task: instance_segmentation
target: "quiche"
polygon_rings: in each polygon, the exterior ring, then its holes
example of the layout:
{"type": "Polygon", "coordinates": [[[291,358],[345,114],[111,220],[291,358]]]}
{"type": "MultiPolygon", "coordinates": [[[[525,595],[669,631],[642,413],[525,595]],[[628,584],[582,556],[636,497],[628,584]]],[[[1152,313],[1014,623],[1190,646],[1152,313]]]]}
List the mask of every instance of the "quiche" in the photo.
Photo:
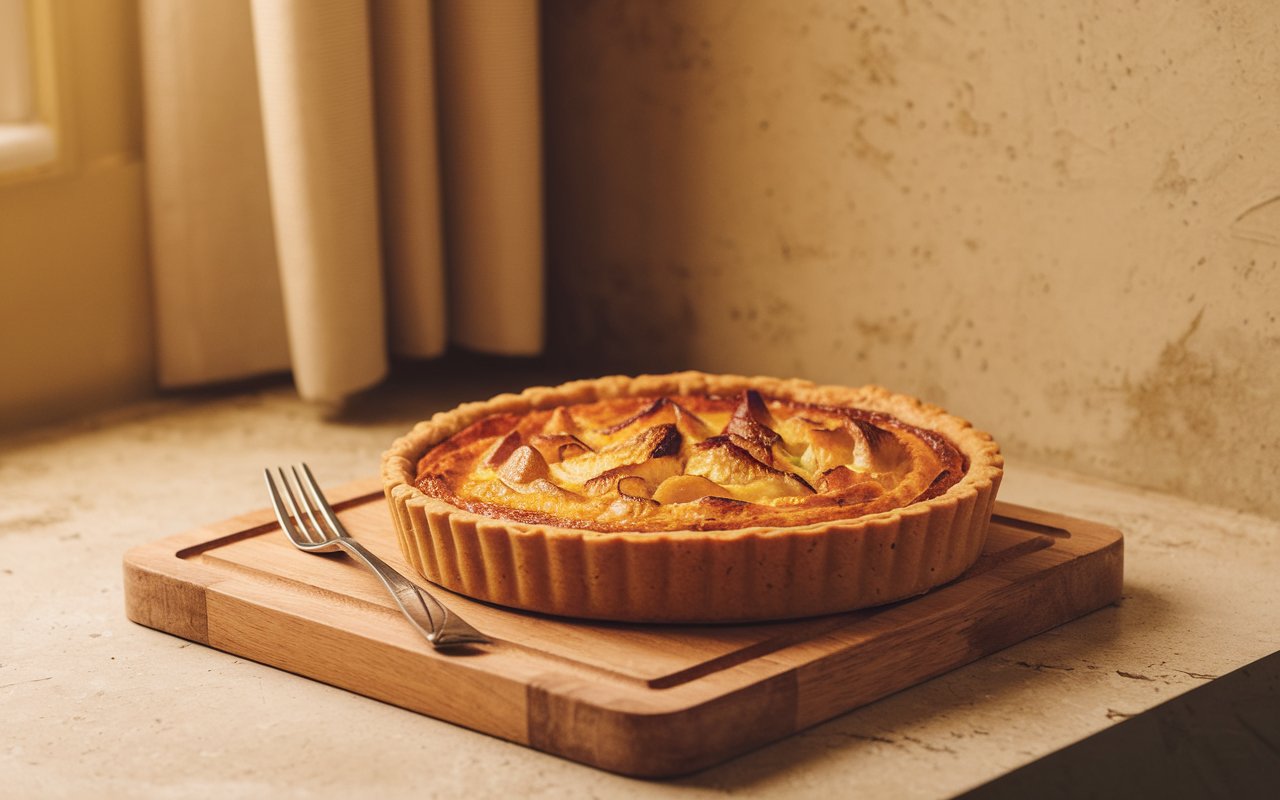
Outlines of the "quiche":
{"type": "Polygon", "coordinates": [[[982,550],[1004,462],[992,437],[934,406],[878,387],[820,386],[807,381],[685,372],[666,375],[614,376],[506,394],[436,414],[396,441],[382,459],[382,478],[401,550],[424,578],[455,592],[500,605],[555,615],[633,622],[720,622],[783,619],[847,611],[915,596],[961,575],[982,550]]]}

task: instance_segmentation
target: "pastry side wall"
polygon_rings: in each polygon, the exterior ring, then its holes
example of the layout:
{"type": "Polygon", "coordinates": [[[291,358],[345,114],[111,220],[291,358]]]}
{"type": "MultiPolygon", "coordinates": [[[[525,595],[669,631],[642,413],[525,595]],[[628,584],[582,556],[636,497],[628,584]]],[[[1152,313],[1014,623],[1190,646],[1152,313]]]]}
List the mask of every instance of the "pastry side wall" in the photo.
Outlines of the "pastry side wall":
{"type": "Polygon", "coordinates": [[[679,368],[802,376],[826,383],[878,383],[933,400],[995,434],[1009,454],[1279,517],[1280,414],[1273,409],[1280,392],[1280,48],[1280,5],[1258,0],[1219,3],[1049,4],[886,2],[548,2],[545,8],[551,352],[579,352],[593,368],[631,371],[679,368]]]}

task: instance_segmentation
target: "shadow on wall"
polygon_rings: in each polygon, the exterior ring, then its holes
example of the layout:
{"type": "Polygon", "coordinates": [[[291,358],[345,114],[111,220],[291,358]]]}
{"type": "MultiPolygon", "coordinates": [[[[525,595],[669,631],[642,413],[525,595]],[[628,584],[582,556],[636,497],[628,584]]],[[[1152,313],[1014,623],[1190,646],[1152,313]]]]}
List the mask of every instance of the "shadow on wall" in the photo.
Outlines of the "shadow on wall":
{"type": "Polygon", "coordinates": [[[701,14],[694,4],[550,3],[544,7],[543,30],[544,85],[546,115],[549,273],[547,293],[551,352],[599,371],[666,371],[690,366],[692,343],[703,304],[716,299],[700,296],[699,283],[709,277],[707,266],[689,260],[709,231],[697,225],[710,178],[702,167],[708,144],[706,132],[683,122],[684,110],[697,104],[698,81],[693,73],[705,68],[709,41],[699,37],[690,19],[701,14]]]}

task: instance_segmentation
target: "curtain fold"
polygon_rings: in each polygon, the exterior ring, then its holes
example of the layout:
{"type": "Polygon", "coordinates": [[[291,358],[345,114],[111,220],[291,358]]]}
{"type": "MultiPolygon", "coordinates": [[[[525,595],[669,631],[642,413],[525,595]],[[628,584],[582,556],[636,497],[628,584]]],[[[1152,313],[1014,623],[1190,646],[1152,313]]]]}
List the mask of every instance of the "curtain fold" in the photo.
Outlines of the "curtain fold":
{"type": "Polygon", "coordinates": [[[446,346],[447,328],[442,214],[440,202],[440,179],[431,5],[417,0],[381,0],[370,5],[379,152],[384,251],[391,322],[390,335],[393,352],[422,358],[441,354],[446,346]]]}
{"type": "Polygon", "coordinates": [[[158,380],[162,386],[182,386],[237,378],[288,368],[289,358],[264,150],[250,10],[247,2],[200,2],[178,3],[144,0],[140,19],[143,59],[150,249],[153,270],[158,380]]]}
{"type": "Polygon", "coordinates": [[[439,51],[437,60],[442,102],[441,127],[444,152],[446,242],[451,267],[451,306],[459,312],[450,320],[453,340],[475,349],[510,355],[531,354],[542,348],[542,305],[524,302],[522,298],[541,295],[543,240],[541,218],[542,178],[538,63],[537,6],[533,3],[479,3],[468,0],[440,0],[436,3],[439,51]]]}
{"type": "Polygon", "coordinates": [[[391,353],[424,358],[442,353],[449,341],[477,350],[507,354],[535,354],[542,346],[543,241],[536,0],[496,3],[340,0],[142,0],[142,28],[152,246],[160,382],[166,386],[183,386],[291,368],[303,397],[334,401],[382,379],[391,353]]]}
{"type": "Polygon", "coordinates": [[[295,380],[302,396],[328,400],[338,399],[380,381],[387,368],[374,142],[372,87],[367,14],[361,3],[302,0],[252,0],[252,16],[266,154],[279,265],[295,380]]]}

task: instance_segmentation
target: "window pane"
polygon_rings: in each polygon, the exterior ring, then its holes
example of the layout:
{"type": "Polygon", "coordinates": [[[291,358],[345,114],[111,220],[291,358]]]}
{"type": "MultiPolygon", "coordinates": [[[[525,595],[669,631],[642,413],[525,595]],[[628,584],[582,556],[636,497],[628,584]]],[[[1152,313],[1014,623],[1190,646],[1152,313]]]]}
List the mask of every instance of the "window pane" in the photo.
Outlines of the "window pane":
{"type": "Polygon", "coordinates": [[[0,0],[0,123],[32,120],[34,114],[32,95],[29,32],[27,17],[27,0],[0,0]]]}

